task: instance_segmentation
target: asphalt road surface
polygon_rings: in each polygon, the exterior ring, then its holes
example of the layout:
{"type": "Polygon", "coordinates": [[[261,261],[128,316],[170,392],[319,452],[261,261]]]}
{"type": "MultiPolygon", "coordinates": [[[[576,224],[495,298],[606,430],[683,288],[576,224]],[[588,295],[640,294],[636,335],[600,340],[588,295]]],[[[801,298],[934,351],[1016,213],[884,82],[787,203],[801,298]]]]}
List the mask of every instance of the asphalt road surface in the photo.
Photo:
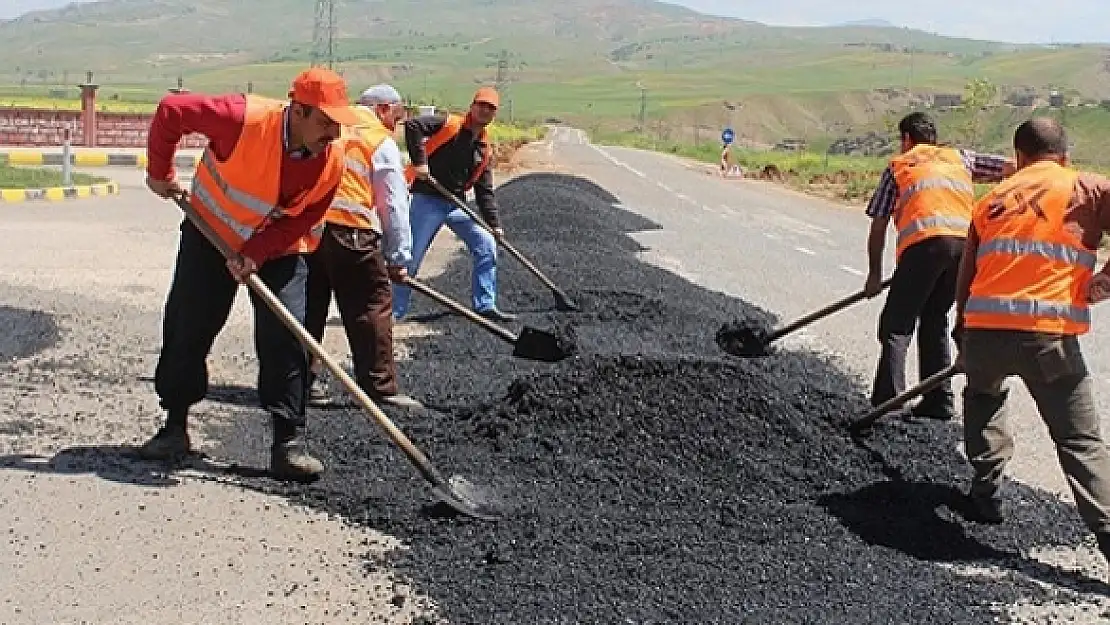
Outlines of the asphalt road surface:
{"type": "MultiPolygon", "coordinates": [[[[713,167],[654,152],[591,144],[581,130],[559,127],[551,137],[551,151],[558,165],[590,178],[617,196],[625,208],[659,224],[659,229],[632,235],[649,249],[646,259],[705,287],[742,298],[780,316],[782,325],[863,288],[867,265],[866,240],[870,222],[860,206],[848,206],[800,194],[773,183],[721,178],[713,167]]],[[[815,349],[832,355],[869,388],[878,354],[877,322],[885,294],[843,310],[781,339],[780,345],[815,349]]],[[[1054,492],[1072,502],[1045,429],[1023,384],[1012,379],[1011,405],[1017,439],[1016,455],[1010,469],[1011,476],[1054,492]]],[[[1081,342],[1095,379],[1096,399],[1103,406],[1110,398],[1110,383],[1099,373],[1110,371],[1110,343],[1107,339],[1107,308],[1099,308],[1093,312],[1093,330],[1081,342]]],[[[888,236],[884,269],[888,277],[893,270],[893,234],[888,236]]],[[[907,364],[908,385],[916,383],[916,349],[912,349],[907,364]]],[[[962,391],[962,375],[954,380],[957,392],[962,391]]]]}

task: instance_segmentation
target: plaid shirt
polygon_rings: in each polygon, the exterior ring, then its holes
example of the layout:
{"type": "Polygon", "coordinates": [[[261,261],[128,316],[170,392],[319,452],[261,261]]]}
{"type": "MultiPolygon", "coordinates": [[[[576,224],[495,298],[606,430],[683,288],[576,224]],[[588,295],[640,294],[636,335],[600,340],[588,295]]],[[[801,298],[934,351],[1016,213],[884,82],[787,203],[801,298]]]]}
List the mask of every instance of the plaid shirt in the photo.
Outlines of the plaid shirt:
{"type": "MultiPolygon", "coordinates": [[[[1003,156],[979,153],[963,149],[959,150],[965,166],[971,174],[973,181],[986,183],[997,182],[1003,178],[1003,171],[1008,159],[1003,156]]],[[[883,218],[891,216],[898,200],[899,191],[890,166],[884,169],[877,187],[865,211],[868,216],[874,218],[883,218]]]]}

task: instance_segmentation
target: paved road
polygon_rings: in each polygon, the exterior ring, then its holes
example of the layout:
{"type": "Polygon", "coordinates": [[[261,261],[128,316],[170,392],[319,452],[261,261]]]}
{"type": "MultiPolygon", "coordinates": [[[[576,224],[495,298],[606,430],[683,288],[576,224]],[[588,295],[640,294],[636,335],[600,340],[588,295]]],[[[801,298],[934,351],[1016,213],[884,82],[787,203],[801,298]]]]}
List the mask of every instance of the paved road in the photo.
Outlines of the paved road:
{"type": "MultiPolygon", "coordinates": [[[[861,209],[805,196],[771,183],[719,178],[711,168],[662,154],[624,148],[591,145],[580,130],[559,127],[552,136],[552,151],[559,164],[591,179],[611,191],[626,208],[658,223],[661,229],[632,235],[650,250],[644,258],[706,287],[739,297],[777,313],[785,323],[863,288],[866,265],[866,240],[869,221],[861,209]]],[[[782,340],[783,345],[802,346],[830,353],[869,387],[878,353],[875,331],[883,296],[845,310],[782,340]]],[[[1045,431],[1037,416],[1031,399],[1018,381],[1013,393],[1017,430],[1021,433],[1012,474],[1070,498],[1045,431]]],[[[1105,328],[1106,308],[1094,311],[1094,332],[1082,341],[1090,364],[1098,379],[1096,390],[1103,405],[1110,396],[1110,383],[1097,373],[1110,371],[1110,347],[1105,328]]],[[[885,264],[887,276],[893,269],[893,236],[889,236],[885,264]]],[[[909,375],[916,376],[916,352],[910,352],[909,375]]],[[[962,378],[956,378],[957,391],[962,387],[962,378]]]]}

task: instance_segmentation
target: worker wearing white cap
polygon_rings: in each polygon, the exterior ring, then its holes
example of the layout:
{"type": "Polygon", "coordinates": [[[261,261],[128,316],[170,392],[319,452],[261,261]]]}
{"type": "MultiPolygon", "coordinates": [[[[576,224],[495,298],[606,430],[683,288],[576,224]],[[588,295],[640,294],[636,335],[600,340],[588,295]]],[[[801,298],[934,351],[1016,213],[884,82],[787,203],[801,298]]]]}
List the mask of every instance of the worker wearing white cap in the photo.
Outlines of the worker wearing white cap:
{"type": "MultiPolygon", "coordinates": [[[[397,123],[407,115],[401,96],[393,87],[381,83],[362,92],[356,112],[360,118],[359,126],[345,129],[347,170],[325,219],[326,227],[320,247],[309,262],[307,329],[319,341],[323,337],[331,296],[334,292],[350,345],[356,382],[374,401],[400,407],[420,407],[419,402],[398,392],[392,337],[392,282],[402,280],[413,253],[409,217],[409,194],[400,151],[393,137],[397,123]]],[[[308,403],[318,406],[330,403],[330,393],[314,374],[308,403]]]]}

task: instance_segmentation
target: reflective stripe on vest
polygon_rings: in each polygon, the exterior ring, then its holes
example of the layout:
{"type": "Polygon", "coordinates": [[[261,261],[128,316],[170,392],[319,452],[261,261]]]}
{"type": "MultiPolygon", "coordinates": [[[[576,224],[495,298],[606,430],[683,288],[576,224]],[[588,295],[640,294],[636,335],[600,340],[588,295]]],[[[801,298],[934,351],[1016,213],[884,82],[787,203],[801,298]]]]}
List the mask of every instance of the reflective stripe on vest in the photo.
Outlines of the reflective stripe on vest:
{"type": "Polygon", "coordinates": [[[993,239],[979,246],[977,253],[979,258],[991,253],[1003,253],[1017,256],[1018,255],[1036,256],[1082,267],[1093,272],[1097,264],[1097,255],[1089,250],[1078,248],[1067,244],[1044,241],[1031,241],[1012,239],[993,239]]]}
{"type": "Polygon", "coordinates": [[[1090,324],[1090,313],[1089,308],[1038,300],[977,297],[969,297],[966,304],[965,313],[989,313],[1010,316],[1021,316],[1065,320],[1080,324],[1090,324]]]}
{"type": "Polygon", "coordinates": [[[976,267],[964,313],[964,324],[966,328],[1002,329],[1059,334],[1083,334],[1089,329],[1091,316],[1085,295],[1086,286],[1097,264],[1096,252],[1082,242],[1068,212],[1078,174],[1053,163],[1038,163],[1025,168],[987,194],[976,207],[972,223],[979,241],[975,260],[976,267]]]}
{"type": "Polygon", "coordinates": [[[891,159],[891,168],[899,193],[893,216],[894,227],[897,232],[897,246],[896,255],[899,259],[906,248],[923,240],[938,236],[950,236],[965,237],[969,227],[974,194],[974,186],[960,153],[952,149],[923,144],[891,159]]]}

